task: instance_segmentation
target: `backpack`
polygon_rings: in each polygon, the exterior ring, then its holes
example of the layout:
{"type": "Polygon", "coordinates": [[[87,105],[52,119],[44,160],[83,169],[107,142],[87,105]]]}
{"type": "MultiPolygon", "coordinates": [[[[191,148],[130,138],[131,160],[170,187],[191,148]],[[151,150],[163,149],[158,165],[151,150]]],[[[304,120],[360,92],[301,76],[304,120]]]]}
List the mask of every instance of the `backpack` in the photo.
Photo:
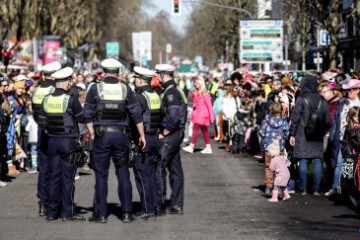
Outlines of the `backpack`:
{"type": "Polygon", "coordinates": [[[309,107],[310,111],[310,116],[307,122],[307,124],[304,124],[304,130],[307,141],[323,141],[324,135],[325,137],[326,131],[325,116],[326,115],[322,114],[321,107],[322,107],[323,99],[320,100],[318,105],[316,109],[314,110],[311,106],[308,100],[304,96],[304,100],[307,106],[309,107]]]}

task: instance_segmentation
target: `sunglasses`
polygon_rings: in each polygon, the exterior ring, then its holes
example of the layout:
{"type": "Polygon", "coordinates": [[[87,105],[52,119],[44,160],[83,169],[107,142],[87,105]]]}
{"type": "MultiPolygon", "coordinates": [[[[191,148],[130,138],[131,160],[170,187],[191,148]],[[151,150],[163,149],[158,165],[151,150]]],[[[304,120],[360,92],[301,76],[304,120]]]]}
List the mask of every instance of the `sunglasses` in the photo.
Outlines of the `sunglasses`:
{"type": "Polygon", "coordinates": [[[226,84],[226,86],[234,86],[231,84],[226,84]]]}
{"type": "Polygon", "coordinates": [[[7,84],[3,85],[0,85],[2,87],[7,87],[9,85],[7,84]]]}

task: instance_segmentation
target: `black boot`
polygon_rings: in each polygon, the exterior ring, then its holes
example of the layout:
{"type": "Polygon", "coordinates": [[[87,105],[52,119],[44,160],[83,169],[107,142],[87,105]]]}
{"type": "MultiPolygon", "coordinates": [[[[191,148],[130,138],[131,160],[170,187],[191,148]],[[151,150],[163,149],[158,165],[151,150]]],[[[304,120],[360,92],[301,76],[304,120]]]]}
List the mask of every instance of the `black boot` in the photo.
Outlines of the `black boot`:
{"type": "Polygon", "coordinates": [[[46,216],[46,212],[45,205],[43,203],[39,202],[39,211],[38,215],[42,217],[45,216],[46,216]]]}

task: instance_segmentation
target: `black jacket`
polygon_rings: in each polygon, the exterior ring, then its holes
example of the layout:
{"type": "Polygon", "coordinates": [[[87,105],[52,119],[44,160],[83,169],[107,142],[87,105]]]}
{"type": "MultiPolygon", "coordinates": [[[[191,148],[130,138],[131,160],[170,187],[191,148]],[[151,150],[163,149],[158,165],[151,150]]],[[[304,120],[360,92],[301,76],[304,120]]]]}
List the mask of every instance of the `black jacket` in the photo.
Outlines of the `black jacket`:
{"type": "Polygon", "coordinates": [[[321,109],[320,113],[325,115],[325,120],[324,124],[329,127],[330,123],[330,115],[329,106],[326,100],[317,92],[317,88],[318,84],[316,78],[311,76],[305,76],[301,82],[301,92],[296,102],[294,111],[292,117],[292,122],[290,130],[290,136],[295,136],[295,145],[294,150],[293,157],[301,159],[302,158],[308,159],[315,158],[319,158],[323,157],[323,141],[307,141],[304,129],[308,121],[309,121],[311,112],[305,102],[304,97],[308,100],[310,105],[311,105],[312,109],[316,109],[320,101],[322,101],[321,109]]]}

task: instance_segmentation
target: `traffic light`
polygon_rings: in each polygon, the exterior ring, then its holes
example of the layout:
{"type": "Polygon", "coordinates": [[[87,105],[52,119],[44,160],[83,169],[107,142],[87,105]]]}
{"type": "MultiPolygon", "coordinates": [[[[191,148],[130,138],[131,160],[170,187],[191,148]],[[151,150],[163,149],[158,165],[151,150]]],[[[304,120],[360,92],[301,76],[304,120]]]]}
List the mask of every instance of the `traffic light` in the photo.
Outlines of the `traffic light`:
{"type": "Polygon", "coordinates": [[[172,7],[172,11],[173,15],[180,15],[181,13],[180,9],[181,10],[180,4],[181,6],[181,0],[172,0],[173,2],[172,7]]]}

